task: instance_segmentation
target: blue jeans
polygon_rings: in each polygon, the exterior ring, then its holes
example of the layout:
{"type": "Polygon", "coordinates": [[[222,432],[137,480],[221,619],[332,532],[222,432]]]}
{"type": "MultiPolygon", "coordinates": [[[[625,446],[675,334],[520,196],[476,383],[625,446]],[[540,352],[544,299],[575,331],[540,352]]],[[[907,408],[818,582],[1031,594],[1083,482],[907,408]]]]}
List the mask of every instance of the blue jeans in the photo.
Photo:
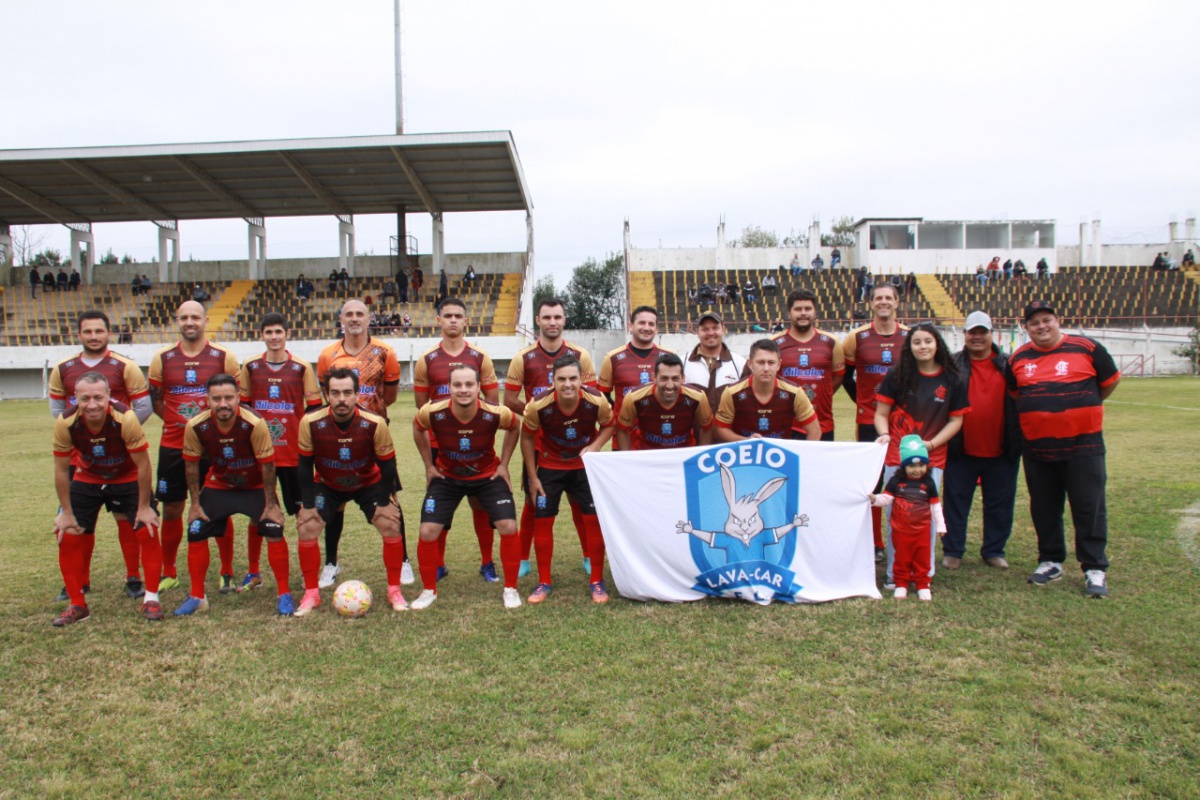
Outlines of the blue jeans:
{"type": "Polygon", "coordinates": [[[1003,457],[983,458],[963,455],[949,457],[945,473],[942,499],[948,532],[943,540],[943,556],[962,558],[966,548],[968,522],[976,485],[982,489],[983,514],[981,558],[1004,557],[1006,544],[1012,531],[1020,459],[1003,457]]]}
{"type": "MultiPolygon", "coordinates": [[[[886,569],[886,584],[893,585],[893,574],[894,550],[892,539],[892,530],[891,517],[889,508],[885,531],[887,564],[886,569]]],[[[935,574],[934,555],[937,541],[936,524],[931,518],[930,528],[931,534],[930,561],[930,574],[931,578],[935,574]]],[[[930,467],[930,472],[933,482],[940,486],[942,481],[943,472],[942,468],[930,467]]],[[[901,467],[895,466],[885,466],[883,482],[884,487],[891,478],[901,467]]]]}

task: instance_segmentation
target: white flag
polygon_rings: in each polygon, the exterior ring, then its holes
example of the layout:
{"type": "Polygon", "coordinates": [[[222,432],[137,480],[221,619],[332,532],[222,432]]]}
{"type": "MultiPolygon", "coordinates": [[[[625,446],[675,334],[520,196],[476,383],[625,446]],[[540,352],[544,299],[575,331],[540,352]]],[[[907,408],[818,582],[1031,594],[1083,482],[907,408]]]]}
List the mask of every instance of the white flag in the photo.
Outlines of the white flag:
{"type": "Polygon", "coordinates": [[[756,439],[687,449],[586,454],[584,461],[618,591],[629,599],[677,602],[713,597],[738,597],[766,605],[775,599],[787,602],[821,602],[853,596],[881,597],[876,584],[870,507],[866,496],[876,487],[886,449],[873,443],[860,444],[756,439]]]}

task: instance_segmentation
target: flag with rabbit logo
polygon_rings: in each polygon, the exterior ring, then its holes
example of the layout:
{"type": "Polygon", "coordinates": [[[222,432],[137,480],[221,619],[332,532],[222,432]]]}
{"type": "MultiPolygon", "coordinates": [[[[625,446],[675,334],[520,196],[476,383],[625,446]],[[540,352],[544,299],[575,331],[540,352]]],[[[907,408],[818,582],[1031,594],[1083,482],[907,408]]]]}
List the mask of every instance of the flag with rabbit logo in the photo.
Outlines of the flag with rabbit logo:
{"type": "Polygon", "coordinates": [[[868,496],[874,489],[884,461],[885,448],[871,444],[756,439],[683,449],[586,454],[584,462],[604,537],[614,581],[621,595],[630,599],[681,602],[711,597],[738,598],[765,605],[774,602],[821,602],[856,596],[878,598],[868,496]]]}

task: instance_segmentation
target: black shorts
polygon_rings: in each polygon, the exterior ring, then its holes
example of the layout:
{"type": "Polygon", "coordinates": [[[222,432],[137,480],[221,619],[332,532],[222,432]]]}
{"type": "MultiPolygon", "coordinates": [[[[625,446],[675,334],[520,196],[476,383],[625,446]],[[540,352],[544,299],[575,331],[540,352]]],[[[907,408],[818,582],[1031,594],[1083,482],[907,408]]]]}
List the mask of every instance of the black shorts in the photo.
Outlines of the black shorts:
{"type": "MultiPolygon", "coordinates": [[[[188,499],[188,490],[186,482],[186,468],[181,448],[160,447],[158,459],[155,498],[164,503],[180,502],[188,499]]],[[[211,462],[207,459],[201,459],[199,479],[202,487],[211,462]]]]}
{"type": "Polygon", "coordinates": [[[560,470],[538,467],[538,477],[546,494],[535,499],[535,518],[552,518],[557,516],[561,497],[564,491],[570,496],[583,514],[595,515],[596,511],[585,469],[560,470]]]}
{"type": "Polygon", "coordinates": [[[281,497],[281,505],[285,513],[290,516],[296,516],[301,504],[301,494],[298,473],[298,467],[282,467],[276,466],[277,481],[281,497]]]}
{"type": "Polygon", "coordinates": [[[422,505],[421,523],[436,523],[449,528],[456,510],[463,497],[474,497],[488,514],[493,528],[499,520],[516,520],[513,496],[506,483],[499,479],[460,480],[452,478],[437,478],[430,483],[422,505]]]}
{"type": "MultiPolygon", "coordinates": [[[[793,429],[791,433],[791,439],[800,441],[807,440],[807,435],[805,431],[798,431],[793,429]]],[[[822,432],[819,441],[826,442],[830,442],[834,441],[834,431],[830,431],[826,432],[822,432]]]]}
{"type": "Polygon", "coordinates": [[[245,515],[257,523],[259,535],[267,539],[273,539],[281,537],[284,531],[282,525],[262,519],[266,503],[262,489],[223,490],[206,487],[200,491],[200,503],[210,521],[197,520],[189,526],[187,538],[189,542],[203,541],[212,538],[220,538],[224,535],[227,519],[235,514],[245,515]]]}
{"type": "Polygon", "coordinates": [[[346,503],[353,501],[357,503],[368,522],[372,521],[377,507],[391,504],[391,490],[381,480],[371,485],[354,492],[342,492],[323,484],[316,484],[315,506],[323,521],[327,523],[338,513],[346,503]]]}
{"type": "Polygon", "coordinates": [[[70,482],[70,500],[75,518],[84,534],[93,534],[102,507],[111,513],[124,515],[132,521],[137,513],[138,493],[138,481],[112,484],[96,484],[74,481],[70,482]]]}

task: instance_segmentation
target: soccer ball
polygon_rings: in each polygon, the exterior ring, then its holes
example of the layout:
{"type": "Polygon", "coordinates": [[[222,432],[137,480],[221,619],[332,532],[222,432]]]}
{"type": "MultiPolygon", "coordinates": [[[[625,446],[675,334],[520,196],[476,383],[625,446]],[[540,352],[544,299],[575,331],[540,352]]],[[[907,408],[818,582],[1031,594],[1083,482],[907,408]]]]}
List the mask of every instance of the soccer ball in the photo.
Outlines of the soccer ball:
{"type": "Polygon", "coordinates": [[[339,615],[349,618],[355,618],[365,616],[372,604],[372,594],[370,590],[363,582],[356,580],[342,582],[335,590],[333,597],[333,607],[339,615]]]}

